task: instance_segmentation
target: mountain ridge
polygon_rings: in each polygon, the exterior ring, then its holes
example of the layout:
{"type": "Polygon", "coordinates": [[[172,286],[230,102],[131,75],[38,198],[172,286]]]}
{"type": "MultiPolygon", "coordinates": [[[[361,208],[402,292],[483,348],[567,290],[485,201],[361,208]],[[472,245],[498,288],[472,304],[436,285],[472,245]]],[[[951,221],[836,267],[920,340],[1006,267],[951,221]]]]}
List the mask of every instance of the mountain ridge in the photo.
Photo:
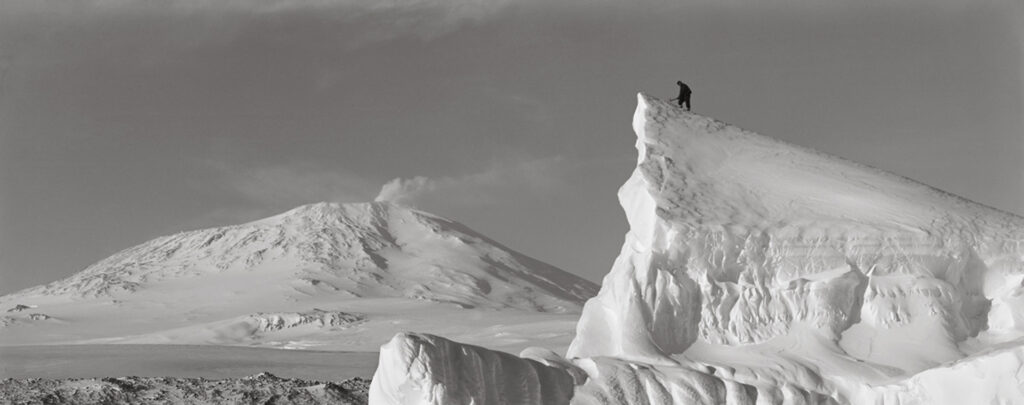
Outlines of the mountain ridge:
{"type": "MultiPolygon", "coordinates": [[[[362,296],[365,289],[389,274],[388,252],[418,243],[416,235],[395,235],[396,232],[435,234],[440,239],[452,239],[455,244],[486,244],[496,249],[488,255],[501,256],[485,265],[514,273],[512,277],[532,277],[529,281],[564,300],[580,302],[597,287],[582,279],[526,256],[484,236],[457,222],[435,215],[386,202],[377,202],[345,204],[322,202],[297,207],[277,215],[241,224],[187,231],[156,238],[121,251],[88,267],[81,272],[61,280],[12,293],[8,297],[32,295],[73,295],[81,298],[112,297],[120,293],[131,293],[145,284],[168,278],[200,276],[205,273],[258,267],[275,260],[296,259],[295,269],[282,268],[281,271],[300,270],[312,276],[358,269],[366,274],[354,274],[351,285],[334,286],[355,296],[362,296]],[[520,261],[535,268],[536,274],[520,270],[520,261]]],[[[323,280],[311,278],[310,283],[320,284],[323,280]]],[[[478,281],[466,279],[461,281],[473,283],[478,281]]],[[[474,287],[489,289],[482,284],[474,287]]]]}
{"type": "Polygon", "coordinates": [[[51,343],[252,345],[300,349],[347,350],[375,350],[396,332],[410,328],[458,335],[475,342],[492,342],[517,350],[530,343],[566,345],[584,301],[597,292],[596,284],[513,250],[453,220],[388,202],[352,203],[319,203],[304,205],[273,216],[241,224],[182,232],[154,239],[125,249],[67,278],[0,297],[0,309],[12,309],[0,318],[0,345],[51,343]]]}

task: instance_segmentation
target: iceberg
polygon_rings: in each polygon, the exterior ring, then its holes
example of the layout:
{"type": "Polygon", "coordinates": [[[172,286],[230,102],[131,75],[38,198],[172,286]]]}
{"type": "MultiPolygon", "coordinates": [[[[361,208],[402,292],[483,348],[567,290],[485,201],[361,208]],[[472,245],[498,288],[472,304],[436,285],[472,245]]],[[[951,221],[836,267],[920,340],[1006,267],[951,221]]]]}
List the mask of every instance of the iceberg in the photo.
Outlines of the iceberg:
{"type": "MultiPolygon", "coordinates": [[[[558,404],[753,404],[834,403],[951,404],[1024,402],[1024,267],[1024,219],[887,172],[750,132],[640,94],[632,125],[637,135],[638,165],[618,194],[630,226],[620,253],[596,297],[587,302],[565,357],[546,356],[546,363],[576,377],[546,381],[573,395],[558,404]]],[[[476,391],[494,387],[445,383],[446,371],[409,373],[385,364],[410,364],[412,351],[381,350],[381,363],[370,398],[370,404],[429,404],[536,403],[523,396],[506,397],[500,402],[479,401],[476,391]],[[461,392],[445,398],[410,401],[390,394],[428,381],[461,392]]],[[[495,386],[533,383],[519,377],[525,358],[475,365],[495,386]]],[[[414,354],[432,359],[470,350],[451,342],[440,351],[414,354]]],[[[471,351],[484,363],[489,358],[474,347],[471,351]]],[[[520,392],[540,391],[537,385],[520,392]]]]}

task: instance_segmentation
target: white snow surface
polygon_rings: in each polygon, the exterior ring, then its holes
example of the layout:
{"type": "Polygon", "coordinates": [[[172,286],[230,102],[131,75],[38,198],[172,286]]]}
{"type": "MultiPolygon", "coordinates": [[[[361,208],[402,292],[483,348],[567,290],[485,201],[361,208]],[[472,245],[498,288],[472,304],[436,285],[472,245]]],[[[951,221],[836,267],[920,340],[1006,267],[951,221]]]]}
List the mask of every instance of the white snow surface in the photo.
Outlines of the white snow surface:
{"type": "MultiPolygon", "coordinates": [[[[596,297],[588,300],[565,358],[548,356],[545,363],[574,375],[572,404],[749,404],[838,403],[923,404],[1024,403],[1024,219],[877,169],[752,133],[641,94],[633,122],[639,155],[636,169],[618,194],[630,225],[622,250],[596,297]]],[[[442,384],[457,375],[475,380],[432,390],[478,390],[487,381],[522,382],[517,370],[496,378],[513,359],[475,366],[488,372],[468,375],[444,368],[402,373],[401,365],[458,352],[449,344],[435,354],[383,349],[370,404],[471,404],[480,392],[449,393],[446,399],[393,395],[404,387],[442,384]]],[[[532,403],[522,397],[493,403],[532,403]]],[[[490,361],[473,346],[474,356],[490,361]]]]}
{"type": "Polygon", "coordinates": [[[275,216],[245,224],[194,231],[158,238],[115,254],[66,279],[0,297],[0,308],[6,309],[0,327],[0,344],[134,343],[248,345],[303,349],[374,351],[396,333],[412,329],[446,334],[467,341],[489,342],[515,351],[537,343],[567,346],[584,300],[596,294],[597,285],[511,250],[454,221],[387,202],[349,204],[321,203],[303,206],[275,216]]]}
{"type": "Polygon", "coordinates": [[[418,404],[511,404],[515,403],[545,405],[565,404],[571,398],[574,384],[573,376],[561,367],[553,367],[536,360],[524,358],[471,345],[461,344],[436,336],[421,334],[399,334],[381,348],[381,359],[396,360],[392,362],[380,362],[371,383],[370,390],[375,402],[418,404]]]}

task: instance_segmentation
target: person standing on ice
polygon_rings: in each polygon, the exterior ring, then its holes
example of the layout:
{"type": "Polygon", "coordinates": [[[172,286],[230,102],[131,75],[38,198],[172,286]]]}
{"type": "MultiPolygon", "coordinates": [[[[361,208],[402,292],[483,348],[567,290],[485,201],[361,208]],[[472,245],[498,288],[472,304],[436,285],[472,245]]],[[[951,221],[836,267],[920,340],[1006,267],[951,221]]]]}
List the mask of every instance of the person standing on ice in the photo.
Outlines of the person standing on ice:
{"type": "Polygon", "coordinates": [[[669,101],[678,100],[679,106],[683,107],[685,102],[685,107],[688,112],[691,108],[690,101],[690,97],[692,92],[688,85],[680,81],[677,81],[677,85],[679,85],[680,89],[678,97],[669,101]]]}

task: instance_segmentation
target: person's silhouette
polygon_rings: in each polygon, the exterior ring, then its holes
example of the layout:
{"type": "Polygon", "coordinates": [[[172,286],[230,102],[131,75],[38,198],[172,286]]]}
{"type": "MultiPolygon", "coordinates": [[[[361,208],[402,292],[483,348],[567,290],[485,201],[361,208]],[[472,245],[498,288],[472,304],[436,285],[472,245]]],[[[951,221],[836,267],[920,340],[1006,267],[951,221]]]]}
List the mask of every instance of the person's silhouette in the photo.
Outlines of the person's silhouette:
{"type": "Polygon", "coordinates": [[[680,81],[676,81],[680,88],[678,97],[669,101],[678,100],[679,106],[682,107],[685,105],[686,110],[689,111],[691,110],[690,96],[691,96],[692,92],[688,85],[680,81]]]}

